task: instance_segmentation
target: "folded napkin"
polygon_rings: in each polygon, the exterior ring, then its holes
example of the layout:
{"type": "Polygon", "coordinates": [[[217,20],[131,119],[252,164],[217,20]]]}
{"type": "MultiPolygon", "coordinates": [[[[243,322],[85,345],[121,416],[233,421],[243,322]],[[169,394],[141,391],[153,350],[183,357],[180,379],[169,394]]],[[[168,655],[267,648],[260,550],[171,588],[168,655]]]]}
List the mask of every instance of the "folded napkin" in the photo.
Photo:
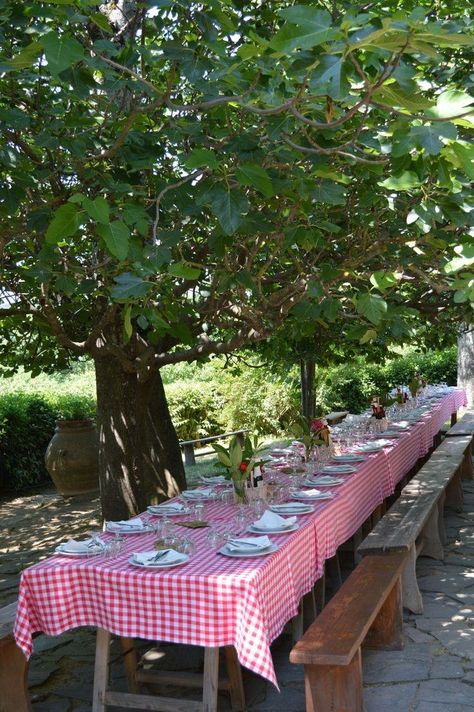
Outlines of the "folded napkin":
{"type": "Polygon", "coordinates": [[[137,517],[129,520],[122,520],[114,522],[112,521],[107,522],[107,530],[112,531],[139,531],[144,529],[145,525],[141,519],[137,517]]]}
{"type": "Polygon", "coordinates": [[[200,477],[201,481],[207,484],[227,484],[230,482],[223,475],[220,475],[216,476],[202,476],[200,477]]]}
{"type": "Polygon", "coordinates": [[[273,512],[267,510],[258,520],[253,523],[253,526],[258,529],[264,530],[287,529],[293,526],[297,520],[295,516],[287,518],[284,518],[273,512]]]}
{"type": "Polygon", "coordinates": [[[170,503],[162,504],[158,505],[149,507],[149,510],[153,512],[182,512],[184,509],[184,505],[180,502],[168,502],[170,503]]]}
{"type": "Polygon", "coordinates": [[[352,465],[348,464],[338,464],[336,465],[330,465],[323,467],[321,471],[324,473],[352,473],[356,470],[352,465]]]}
{"type": "Polygon", "coordinates": [[[179,562],[183,560],[183,554],[173,549],[164,549],[159,551],[154,550],[136,553],[133,554],[133,561],[144,566],[157,566],[167,565],[175,562],[179,562]]]}
{"type": "Polygon", "coordinates": [[[275,504],[270,506],[271,510],[275,512],[280,512],[285,513],[293,511],[293,512],[297,513],[308,509],[308,505],[306,504],[295,502],[289,502],[282,504],[275,504]]]}
{"type": "Polygon", "coordinates": [[[191,490],[187,490],[182,493],[182,497],[183,496],[190,499],[199,499],[211,497],[213,493],[212,489],[208,488],[203,488],[201,489],[191,490]]]}
{"type": "Polygon", "coordinates": [[[323,492],[315,488],[312,489],[303,490],[299,490],[297,493],[298,497],[312,498],[320,496],[327,496],[327,493],[323,493],[323,492]]]}
{"type": "Polygon", "coordinates": [[[268,548],[272,543],[270,539],[266,536],[262,536],[260,537],[248,537],[229,540],[226,546],[229,551],[236,552],[238,551],[247,552],[262,550],[268,548]]]}
{"type": "Polygon", "coordinates": [[[95,541],[91,538],[80,541],[70,539],[66,542],[60,545],[60,549],[65,552],[70,553],[90,553],[93,551],[102,550],[105,546],[100,542],[95,541]]]}

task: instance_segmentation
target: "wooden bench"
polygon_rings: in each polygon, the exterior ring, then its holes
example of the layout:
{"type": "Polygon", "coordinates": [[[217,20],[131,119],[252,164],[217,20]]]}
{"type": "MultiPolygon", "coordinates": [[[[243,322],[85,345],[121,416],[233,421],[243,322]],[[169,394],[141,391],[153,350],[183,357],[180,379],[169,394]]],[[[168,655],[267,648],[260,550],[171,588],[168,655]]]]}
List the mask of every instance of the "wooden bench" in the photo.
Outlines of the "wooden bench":
{"type": "Polygon", "coordinates": [[[465,451],[465,461],[463,465],[462,479],[466,479],[470,480],[474,479],[474,471],[472,459],[472,445],[474,437],[474,411],[466,411],[459,421],[445,433],[445,438],[450,439],[454,439],[463,438],[467,443],[465,451]]]}
{"type": "Polygon", "coordinates": [[[306,705],[306,712],[363,712],[361,645],[378,649],[402,649],[402,619],[401,576],[407,552],[400,552],[386,555],[369,555],[358,565],[290,653],[290,662],[304,665],[306,705]]]}
{"type": "Polygon", "coordinates": [[[17,601],[0,609],[0,712],[32,712],[27,683],[28,663],[23,653],[16,644],[13,631],[17,607],[17,601]]]}
{"type": "Polygon", "coordinates": [[[462,447],[456,452],[452,449],[449,455],[445,452],[431,458],[404,488],[400,497],[382,518],[359,547],[358,552],[364,556],[377,553],[406,552],[407,556],[402,576],[402,585],[403,605],[414,613],[423,613],[423,604],[416,577],[416,559],[421,554],[439,560],[444,560],[443,544],[446,540],[443,517],[445,501],[457,509],[461,506],[459,495],[460,481],[460,474],[463,458],[462,447]]]}
{"type": "Polygon", "coordinates": [[[179,445],[183,448],[186,465],[192,465],[196,464],[195,456],[201,456],[209,453],[205,452],[196,454],[193,447],[198,443],[210,443],[218,440],[237,436],[243,446],[245,432],[249,432],[249,429],[242,429],[240,430],[231,432],[192,440],[180,441],[179,445]]]}

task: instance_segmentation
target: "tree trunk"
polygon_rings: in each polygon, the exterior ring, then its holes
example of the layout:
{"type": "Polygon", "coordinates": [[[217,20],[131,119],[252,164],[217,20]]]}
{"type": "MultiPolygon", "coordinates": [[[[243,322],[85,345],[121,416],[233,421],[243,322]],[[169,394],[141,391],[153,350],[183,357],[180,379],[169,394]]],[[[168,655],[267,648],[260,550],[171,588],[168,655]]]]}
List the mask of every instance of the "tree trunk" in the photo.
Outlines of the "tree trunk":
{"type": "Polygon", "coordinates": [[[313,417],[315,414],[315,396],[314,389],[315,363],[314,359],[310,358],[301,359],[300,364],[301,397],[301,407],[302,415],[308,417],[313,417]]]}
{"type": "Polygon", "coordinates": [[[474,404],[474,328],[467,329],[460,333],[458,339],[458,385],[466,391],[468,403],[468,407],[472,408],[474,404]]]}
{"type": "Polygon", "coordinates": [[[99,472],[100,490],[103,518],[113,520],[127,518],[144,510],[148,504],[159,502],[176,495],[186,486],[185,474],[178,439],[171,420],[160,373],[156,370],[145,383],[139,380],[136,374],[125,372],[118,361],[112,358],[95,358],[99,441],[99,472]]]}

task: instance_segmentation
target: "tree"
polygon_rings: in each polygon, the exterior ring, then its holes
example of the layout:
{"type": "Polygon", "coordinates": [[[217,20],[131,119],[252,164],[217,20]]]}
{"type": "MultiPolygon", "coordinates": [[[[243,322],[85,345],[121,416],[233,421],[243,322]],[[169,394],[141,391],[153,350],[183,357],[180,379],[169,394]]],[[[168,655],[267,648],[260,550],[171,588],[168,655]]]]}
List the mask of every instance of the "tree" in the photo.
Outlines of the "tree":
{"type": "Polygon", "coordinates": [[[3,291],[0,348],[5,364],[24,365],[34,372],[66,363],[69,355],[90,354],[96,366],[102,507],[107,519],[141,510],[150,501],[173,495],[185,484],[183,468],[160,377],[161,366],[225,353],[267,339],[291,318],[303,335],[315,323],[330,331],[344,327],[360,343],[376,341],[378,330],[407,331],[414,312],[407,297],[420,281],[444,300],[455,298],[465,320],[473,297],[470,188],[473,168],[471,96],[460,88],[466,72],[456,73],[473,46],[468,19],[459,11],[458,22],[418,10],[407,14],[356,3],[312,4],[217,2],[201,5],[188,0],[164,0],[99,7],[84,0],[19,4],[6,0],[0,11],[0,130],[5,141],[0,153],[0,249],[3,291]]]}

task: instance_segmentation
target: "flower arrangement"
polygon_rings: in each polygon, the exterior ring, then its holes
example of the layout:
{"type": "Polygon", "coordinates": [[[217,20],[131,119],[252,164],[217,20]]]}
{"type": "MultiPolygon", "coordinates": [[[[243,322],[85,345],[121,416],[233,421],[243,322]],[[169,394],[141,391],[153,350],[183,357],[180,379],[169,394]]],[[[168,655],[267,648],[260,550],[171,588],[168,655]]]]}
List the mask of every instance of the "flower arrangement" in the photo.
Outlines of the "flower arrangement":
{"type": "Polygon", "coordinates": [[[413,378],[409,384],[409,389],[412,396],[414,398],[421,393],[422,393],[424,388],[426,387],[427,383],[426,379],[416,372],[413,378]]]}
{"type": "Polygon", "coordinates": [[[230,440],[228,448],[214,442],[212,446],[217,455],[218,459],[216,466],[225,469],[224,475],[227,479],[232,480],[237,497],[242,501],[246,501],[246,487],[251,484],[254,474],[255,468],[262,468],[267,460],[262,459],[262,453],[265,449],[263,445],[258,442],[257,436],[251,437],[246,435],[243,446],[236,435],[230,440]]]}
{"type": "Polygon", "coordinates": [[[315,447],[324,445],[329,447],[330,437],[330,430],[327,423],[323,418],[319,418],[300,416],[300,420],[297,426],[297,439],[304,445],[305,451],[305,459],[308,463],[312,452],[315,447]]]}

